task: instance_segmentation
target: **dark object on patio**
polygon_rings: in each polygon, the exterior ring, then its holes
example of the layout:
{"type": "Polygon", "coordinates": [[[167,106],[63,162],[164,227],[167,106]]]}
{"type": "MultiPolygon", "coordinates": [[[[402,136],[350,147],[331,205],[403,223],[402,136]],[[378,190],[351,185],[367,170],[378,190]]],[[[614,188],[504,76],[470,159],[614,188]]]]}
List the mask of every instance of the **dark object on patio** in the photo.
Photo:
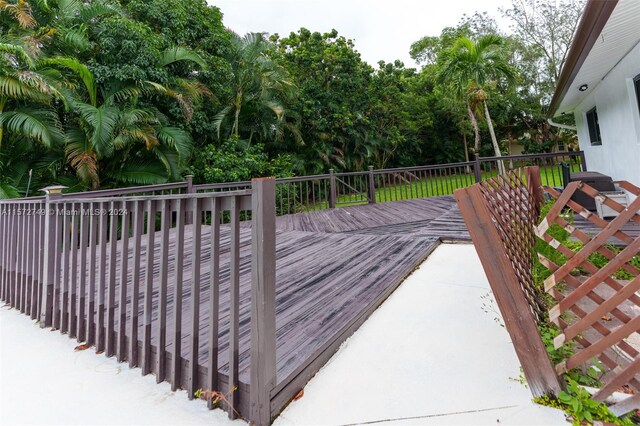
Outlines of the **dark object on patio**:
{"type": "MultiPolygon", "coordinates": [[[[565,181],[565,187],[570,182],[581,181],[593,188],[601,192],[611,191],[615,191],[615,187],[611,177],[597,172],[589,171],[584,172],[569,173],[569,181],[565,181]]],[[[595,212],[596,210],[596,206],[594,198],[590,197],[580,190],[578,190],[572,197],[571,199],[590,211],[595,212]]],[[[563,170],[563,179],[564,177],[564,168],[563,170]]]]}

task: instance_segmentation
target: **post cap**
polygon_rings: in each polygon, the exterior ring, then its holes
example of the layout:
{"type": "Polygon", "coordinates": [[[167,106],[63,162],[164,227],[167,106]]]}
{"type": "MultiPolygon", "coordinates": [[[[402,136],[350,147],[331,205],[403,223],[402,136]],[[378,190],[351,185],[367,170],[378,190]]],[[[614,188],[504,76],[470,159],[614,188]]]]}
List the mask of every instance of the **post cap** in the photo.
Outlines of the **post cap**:
{"type": "Polygon", "coordinates": [[[68,188],[68,187],[61,185],[52,185],[54,186],[50,186],[40,189],[42,190],[39,190],[44,192],[48,195],[57,194],[61,194],[63,190],[68,188]]]}
{"type": "Polygon", "coordinates": [[[187,178],[192,178],[195,176],[192,174],[188,174],[183,177],[187,178]]]}

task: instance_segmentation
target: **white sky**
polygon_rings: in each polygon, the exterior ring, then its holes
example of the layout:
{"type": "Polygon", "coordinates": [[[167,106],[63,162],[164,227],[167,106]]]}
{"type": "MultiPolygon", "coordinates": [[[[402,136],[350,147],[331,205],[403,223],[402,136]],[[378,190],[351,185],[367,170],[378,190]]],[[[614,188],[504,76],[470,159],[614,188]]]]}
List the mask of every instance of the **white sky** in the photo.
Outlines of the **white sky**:
{"type": "Polygon", "coordinates": [[[475,11],[485,12],[497,19],[501,29],[508,30],[508,22],[501,18],[498,8],[511,6],[511,0],[340,0],[207,0],[209,4],[219,7],[224,15],[223,24],[238,33],[259,32],[278,33],[283,37],[303,26],[312,31],[327,32],[334,28],[342,35],[355,41],[356,48],[367,62],[374,65],[381,59],[389,62],[399,58],[408,66],[415,66],[408,53],[411,43],[426,35],[439,35],[444,26],[456,26],[463,14],[472,15],[475,11]]]}

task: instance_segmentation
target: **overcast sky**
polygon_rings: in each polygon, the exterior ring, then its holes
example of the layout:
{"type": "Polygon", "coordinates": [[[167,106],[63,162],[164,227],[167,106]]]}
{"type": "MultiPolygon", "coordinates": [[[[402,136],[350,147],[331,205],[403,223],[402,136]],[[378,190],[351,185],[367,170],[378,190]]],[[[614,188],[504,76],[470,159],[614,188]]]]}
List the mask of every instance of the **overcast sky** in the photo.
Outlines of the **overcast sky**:
{"type": "Polygon", "coordinates": [[[303,27],[312,31],[327,32],[334,28],[341,34],[355,41],[356,48],[367,62],[375,66],[379,60],[392,61],[399,58],[409,66],[415,65],[408,53],[411,43],[426,35],[439,35],[444,27],[456,25],[464,13],[471,15],[476,11],[487,12],[498,20],[501,28],[507,31],[508,23],[499,17],[498,7],[509,7],[512,0],[324,0],[206,0],[211,4],[220,8],[224,15],[223,24],[241,35],[247,32],[265,32],[286,35],[303,27]]]}

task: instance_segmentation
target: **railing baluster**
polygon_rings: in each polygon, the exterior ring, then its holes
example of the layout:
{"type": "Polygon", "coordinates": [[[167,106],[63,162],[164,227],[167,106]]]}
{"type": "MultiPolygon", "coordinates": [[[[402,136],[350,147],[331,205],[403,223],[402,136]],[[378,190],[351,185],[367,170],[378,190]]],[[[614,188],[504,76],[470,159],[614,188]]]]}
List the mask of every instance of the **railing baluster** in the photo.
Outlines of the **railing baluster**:
{"type": "Polygon", "coordinates": [[[96,214],[96,210],[99,210],[101,204],[91,202],[89,206],[90,211],[89,222],[89,260],[87,290],[87,303],[86,342],[89,346],[96,344],[97,332],[96,315],[96,274],[97,250],[101,233],[101,224],[103,219],[101,215],[96,214]]]}
{"type": "Polygon", "coordinates": [[[89,248],[89,228],[90,214],[89,207],[85,202],[80,205],[81,212],[80,223],[80,240],[79,247],[80,251],[79,258],[79,281],[76,331],[77,329],[77,340],[80,342],[86,340],[86,323],[85,319],[87,290],[86,286],[87,282],[87,252],[89,248]]]}
{"type": "Polygon", "coordinates": [[[77,337],[76,320],[77,299],[78,249],[79,227],[78,204],[71,204],[71,211],[72,215],[71,220],[71,246],[70,244],[71,255],[69,295],[68,320],[68,329],[69,337],[77,337]]]}
{"type": "Polygon", "coordinates": [[[107,289],[107,310],[106,333],[106,356],[111,358],[115,353],[115,298],[117,278],[117,266],[118,232],[119,219],[116,211],[118,204],[112,201],[108,206],[107,210],[105,214],[109,215],[110,222],[109,237],[109,279],[107,289]]]}
{"type": "Polygon", "coordinates": [[[64,256],[63,245],[63,208],[63,204],[56,203],[53,206],[55,210],[55,227],[54,236],[55,234],[54,249],[55,262],[54,269],[54,284],[53,307],[53,329],[60,329],[61,313],[61,306],[60,302],[61,292],[61,283],[62,257],[64,256]],[[57,210],[61,210],[61,214],[57,210]]]}
{"type": "Polygon", "coordinates": [[[141,242],[144,225],[144,201],[137,201],[132,203],[133,209],[133,247],[132,256],[133,260],[132,281],[130,312],[129,347],[128,358],[130,369],[138,365],[138,329],[140,277],[141,269],[141,242]]]}
{"type": "Polygon", "coordinates": [[[8,301],[6,283],[5,278],[6,262],[5,258],[8,252],[7,244],[8,240],[7,231],[8,211],[7,213],[8,204],[0,204],[0,247],[2,250],[0,253],[0,296],[4,301],[8,301]]]}
{"type": "Polygon", "coordinates": [[[187,391],[189,399],[193,399],[198,388],[199,384],[199,377],[198,372],[199,358],[200,306],[200,283],[201,261],[201,252],[202,246],[201,241],[202,199],[191,199],[192,221],[192,239],[191,260],[192,264],[191,275],[191,308],[190,337],[188,387],[187,391]]]}
{"type": "Polygon", "coordinates": [[[173,346],[171,377],[171,386],[173,392],[181,386],[181,377],[182,357],[181,353],[182,325],[182,310],[183,302],[182,297],[184,266],[184,249],[186,209],[186,199],[178,199],[177,204],[176,235],[175,250],[175,274],[173,306],[174,325],[173,346]]]}
{"type": "Polygon", "coordinates": [[[98,203],[99,209],[98,213],[100,218],[99,221],[99,256],[98,269],[97,310],[96,333],[96,351],[100,353],[104,351],[105,345],[105,295],[106,273],[107,241],[108,219],[106,215],[106,211],[109,206],[105,203],[98,203]]]}
{"type": "Polygon", "coordinates": [[[116,211],[112,212],[113,215],[120,215],[122,224],[120,250],[121,248],[120,281],[118,309],[119,315],[117,354],[117,360],[122,363],[127,356],[126,337],[127,299],[128,276],[129,264],[129,234],[130,226],[129,203],[125,201],[116,205],[120,208],[116,211]]]}
{"type": "Polygon", "coordinates": [[[61,311],[59,328],[62,333],[66,333],[68,330],[68,303],[69,297],[70,277],[71,231],[70,215],[69,206],[65,203],[58,205],[62,211],[62,219],[63,223],[62,230],[62,248],[63,252],[62,269],[62,276],[60,284],[60,307],[61,311]]]}
{"type": "Polygon", "coordinates": [[[169,255],[168,257],[170,243],[169,239],[172,220],[172,205],[171,200],[165,200],[162,205],[161,218],[160,263],[160,268],[158,306],[158,328],[156,370],[156,379],[157,383],[164,381],[165,377],[166,354],[167,314],[167,291],[168,277],[169,255]]]}
{"type": "MultiPolygon", "coordinates": [[[[209,329],[208,342],[209,344],[207,369],[209,390],[213,391],[218,390],[218,364],[219,342],[219,314],[220,246],[220,201],[217,197],[210,200],[211,218],[210,241],[210,281],[209,310],[210,314],[209,321],[209,329]]],[[[208,409],[214,409],[213,399],[208,399],[208,409]]]]}
{"type": "Polygon", "coordinates": [[[147,203],[147,235],[146,256],[145,277],[144,300],[144,321],[142,355],[142,375],[150,374],[152,369],[151,362],[151,350],[153,295],[155,238],[156,214],[158,201],[150,200],[147,203]]]}
{"type": "MultiPolygon", "coordinates": [[[[231,233],[230,248],[231,252],[230,261],[230,321],[229,344],[229,394],[228,399],[231,407],[234,408],[238,407],[239,393],[235,391],[238,384],[239,350],[239,259],[240,236],[239,229],[240,199],[236,197],[231,198],[230,221],[230,229],[231,233]]],[[[232,408],[229,412],[229,419],[236,419],[235,411],[232,408]]]]}

